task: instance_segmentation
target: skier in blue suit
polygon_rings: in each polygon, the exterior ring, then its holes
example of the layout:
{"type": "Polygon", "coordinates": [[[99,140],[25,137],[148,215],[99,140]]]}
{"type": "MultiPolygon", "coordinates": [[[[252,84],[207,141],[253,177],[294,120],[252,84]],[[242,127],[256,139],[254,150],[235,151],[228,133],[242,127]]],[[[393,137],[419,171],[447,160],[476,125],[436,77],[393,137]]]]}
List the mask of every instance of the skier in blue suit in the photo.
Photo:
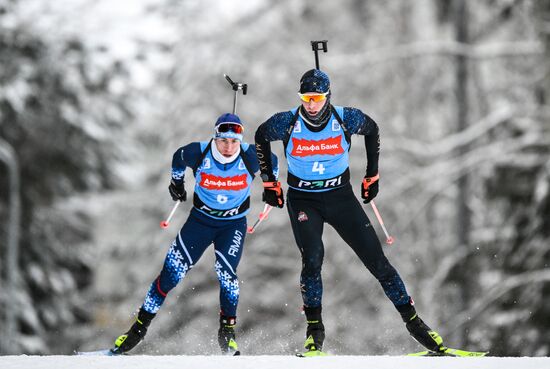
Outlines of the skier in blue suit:
{"type": "MultiPolygon", "coordinates": [[[[251,184],[259,167],[255,147],[243,142],[243,124],[238,116],[228,113],[220,116],[216,121],[214,138],[208,142],[194,142],[180,148],[173,154],[171,182],[168,188],[173,201],[187,201],[187,194],[184,184],[184,173],[187,167],[192,169],[196,182],[193,198],[193,207],[187,220],[173,241],[164,261],[164,265],[158,277],[152,282],[134,323],[129,330],[115,341],[115,347],[111,351],[115,354],[125,353],[135,347],[143,339],[152,320],[162,305],[169,291],[175,287],[196,264],[207,247],[213,243],[216,258],[215,269],[220,285],[220,326],[218,332],[218,341],[223,354],[239,355],[234,332],[239,294],[239,283],[236,272],[242,253],[247,227],[246,215],[249,211],[251,184]]],[[[278,177],[277,163],[270,174],[274,177],[278,177]]],[[[274,154],[271,159],[276,163],[277,159],[274,154]]]]}
{"type": "Polygon", "coordinates": [[[384,254],[379,240],[366,214],[352,191],[350,180],[349,162],[350,136],[355,133],[364,136],[367,158],[366,172],[361,185],[361,197],[366,204],[378,194],[379,178],[378,170],[379,148],[379,129],[374,120],[357,108],[334,106],[330,103],[331,94],[329,77],[322,71],[316,69],[305,72],[300,81],[300,91],[301,105],[297,108],[276,114],[260,125],[255,134],[256,146],[264,188],[264,201],[273,206],[284,207],[284,199],[281,185],[272,174],[271,150],[270,141],[283,141],[288,167],[288,181],[287,208],[294,236],[302,258],[302,267],[300,282],[307,324],[305,346],[307,356],[321,355],[325,334],[321,313],[323,288],[321,274],[324,252],[322,237],[324,223],[330,224],[353,250],[365,266],[378,280],[387,296],[400,314],[410,334],[420,343],[432,351],[439,352],[444,349],[440,335],[428,327],[417,314],[412,299],[406,291],[404,282],[384,254]]]}

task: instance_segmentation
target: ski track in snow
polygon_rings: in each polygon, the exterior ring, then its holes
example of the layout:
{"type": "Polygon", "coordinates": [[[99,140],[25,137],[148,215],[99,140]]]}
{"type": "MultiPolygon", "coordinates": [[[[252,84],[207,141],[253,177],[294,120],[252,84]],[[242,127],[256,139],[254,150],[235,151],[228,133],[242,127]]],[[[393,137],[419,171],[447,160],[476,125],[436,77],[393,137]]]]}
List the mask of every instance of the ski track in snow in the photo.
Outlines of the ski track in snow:
{"type": "Polygon", "coordinates": [[[0,369],[101,369],[105,368],[128,369],[220,369],[305,369],[309,368],[320,369],[443,369],[546,369],[550,368],[550,357],[527,357],[515,358],[495,357],[473,358],[429,357],[366,356],[332,356],[320,358],[301,358],[290,356],[242,356],[238,357],[206,356],[125,356],[118,357],[89,356],[6,356],[0,357],[0,369]]]}

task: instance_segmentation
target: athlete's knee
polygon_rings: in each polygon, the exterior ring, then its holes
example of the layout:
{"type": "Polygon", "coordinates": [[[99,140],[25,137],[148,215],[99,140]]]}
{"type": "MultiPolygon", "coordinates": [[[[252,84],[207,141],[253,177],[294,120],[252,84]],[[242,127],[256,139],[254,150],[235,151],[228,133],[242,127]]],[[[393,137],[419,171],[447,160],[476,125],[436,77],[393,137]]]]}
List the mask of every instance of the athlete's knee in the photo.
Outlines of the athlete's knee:
{"type": "Polygon", "coordinates": [[[215,268],[216,274],[220,283],[222,287],[228,285],[238,286],[238,277],[235,271],[236,266],[229,265],[224,263],[217,260],[215,264],[215,268]]]}
{"type": "Polygon", "coordinates": [[[174,269],[165,267],[161,272],[158,277],[155,281],[155,285],[159,293],[164,296],[180,282],[185,276],[185,272],[179,273],[174,269]]]}
{"type": "Polygon", "coordinates": [[[365,265],[371,273],[379,280],[390,279],[394,277],[398,273],[385,256],[382,256],[376,260],[370,261],[365,265]]]}
{"type": "Polygon", "coordinates": [[[323,259],[323,255],[318,253],[317,254],[313,254],[305,255],[305,253],[302,257],[302,271],[308,274],[313,274],[320,273],[321,269],[322,269],[323,259]]]}

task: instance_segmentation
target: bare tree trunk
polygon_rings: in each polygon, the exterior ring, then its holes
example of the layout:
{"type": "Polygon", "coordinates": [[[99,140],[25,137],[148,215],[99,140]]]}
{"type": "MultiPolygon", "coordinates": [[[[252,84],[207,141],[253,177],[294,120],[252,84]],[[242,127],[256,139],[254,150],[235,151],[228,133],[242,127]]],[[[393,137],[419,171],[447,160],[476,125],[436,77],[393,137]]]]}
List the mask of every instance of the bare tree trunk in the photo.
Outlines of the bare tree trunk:
{"type": "MultiPolygon", "coordinates": [[[[456,60],[456,96],[457,118],[457,131],[460,132],[465,130],[468,126],[469,110],[467,84],[468,86],[468,69],[467,56],[463,55],[457,55],[456,60]]],[[[462,176],[459,181],[458,210],[458,240],[460,245],[467,245],[469,240],[469,234],[470,228],[467,204],[467,190],[468,180],[467,176],[462,176]]],[[[467,7],[466,0],[456,0],[455,23],[456,38],[457,42],[464,44],[468,44],[468,30],[467,7]]],[[[458,150],[461,156],[467,152],[468,148],[464,145],[458,150]]]]}
{"type": "Polygon", "coordinates": [[[541,105],[546,106],[550,106],[550,0],[541,0],[537,2],[537,9],[536,14],[538,14],[538,28],[540,33],[540,37],[545,46],[545,50],[546,70],[545,76],[541,84],[540,99],[541,105]]]}
{"type": "Polygon", "coordinates": [[[8,142],[0,138],[0,162],[6,163],[9,180],[9,205],[7,239],[5,256],[6,282],[6,287],[4,287],[7,292],[4,301],[4,305],[0,314],[4,312],[4,322],[0,318],[0,323],[3,327],[2,337],[0,337],[0,353],[5,354],[10,354],[14,352],[14,338],[18,333],[18,328],[16,322],[17,316],[14,303],[15,297],[16,287],[19,271],[19,237],[21,217],[20,183],[19,172],[19,166],[14,149],[8,142]]]}
{"type": "MultiPolygon", "coordinates": [[[[469,113],[468,88],[468,63],[467,56],[463,54],[456,55],[455,85],[457,117],[457,132],[465,131],[468,125],[469,113]]],[[[458,247],[468,248],[470,237],[470,228],[471,228],[468,204],[468,193],[469,177],[465,174],[458,179],[457,214],[457,222],[456,226],[458,247]]],[[[456,41],[460,44],[466,44],[469,42],[468,27],[468,17],[467,0],[455,0],[453,5],[454,7],[454,15],[453,20],[454,24],[456,41]]],[[[470,286],[467,268],[468,263],[463,263],[462,268],[463,272],[459,278],[459,283],[460,287],[462,310],[466,310],[470,299],[470,286]]],[[[462,345],[467,344],[468,330],[466,326],[461,332],[457,332],[457,337],[462,345]]],[[[457,153],[458,157],[463,157],[469,150],[468,146],[464,145],[459,148],[457,153]]]]}

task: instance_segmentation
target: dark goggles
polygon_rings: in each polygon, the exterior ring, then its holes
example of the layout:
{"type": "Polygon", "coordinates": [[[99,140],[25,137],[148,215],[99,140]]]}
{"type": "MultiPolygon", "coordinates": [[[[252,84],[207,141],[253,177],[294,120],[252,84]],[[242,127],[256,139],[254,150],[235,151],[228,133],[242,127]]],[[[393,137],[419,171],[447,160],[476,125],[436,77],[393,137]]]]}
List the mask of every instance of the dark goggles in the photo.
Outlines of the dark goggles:
{"type": "Polygon", "coordinates": [[[216,126],[216,133],[221,133],[232,132],[238,134],[242,134],[245,128],[241,125],[236,123],[220,123],[220,124],[216,126]]]}

